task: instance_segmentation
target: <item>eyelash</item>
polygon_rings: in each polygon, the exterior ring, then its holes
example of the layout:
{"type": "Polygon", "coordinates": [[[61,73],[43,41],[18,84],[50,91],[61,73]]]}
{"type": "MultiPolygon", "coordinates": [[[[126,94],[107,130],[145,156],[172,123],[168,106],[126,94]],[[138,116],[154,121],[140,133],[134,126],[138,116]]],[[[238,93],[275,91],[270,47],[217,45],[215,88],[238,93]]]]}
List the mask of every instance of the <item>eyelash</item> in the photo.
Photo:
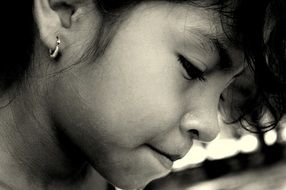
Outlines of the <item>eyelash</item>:
{"type": "Polygon", "coordinates": [[[206,80],[203,75],[204,75],[204,72],[200,70],[196,67],[189,61],[184,57],[182,55],[178,55],[178,60],[183,67],[187,73],[189,77],[190,78],[186,77],[183,78],[186,78],[188,80],[193,80],[206,81],[206,80]]]}

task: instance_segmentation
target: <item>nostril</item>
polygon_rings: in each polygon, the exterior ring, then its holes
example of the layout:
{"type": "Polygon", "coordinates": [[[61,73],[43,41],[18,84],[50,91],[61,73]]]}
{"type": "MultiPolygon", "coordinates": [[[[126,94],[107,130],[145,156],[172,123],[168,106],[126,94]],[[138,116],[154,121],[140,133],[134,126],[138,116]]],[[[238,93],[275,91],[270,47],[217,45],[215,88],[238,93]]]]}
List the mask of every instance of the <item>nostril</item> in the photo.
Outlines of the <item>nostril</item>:
{"type": "Polygon", "coordinates": [[[189,129],[189,132],[192,138],[198,139],[199,137],[199,131],[195,129],[191,129],[190,131],[189,129]]]}

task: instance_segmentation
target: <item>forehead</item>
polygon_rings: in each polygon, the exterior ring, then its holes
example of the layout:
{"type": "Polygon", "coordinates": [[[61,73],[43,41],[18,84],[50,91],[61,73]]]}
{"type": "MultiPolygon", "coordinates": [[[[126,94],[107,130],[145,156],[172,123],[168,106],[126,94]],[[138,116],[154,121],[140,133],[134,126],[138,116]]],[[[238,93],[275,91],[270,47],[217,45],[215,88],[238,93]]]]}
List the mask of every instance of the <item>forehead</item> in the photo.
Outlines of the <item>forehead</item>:
{"type": "Polygon", "coordinates": [[[226,33],[227,32],[229,33],[230,29],[225,26],[222,25],[222,18],[219,12],[213,9],[211,9],[207,7],[195,6],[191,5],[187,5],[183,7],[182,7],[179,14],[181,15],[177,17],[179,23],[181,24],[182,30],[184,30],[186,34],[196,35],[201,37],[206,36],[204,37],[215,38],[222,42],[226,44],[230,43],[226,33]]]}
{"type": "MultiPolygon", "coordinates": [[[[155,30],[159,26],[162,30],[160,35],[171,34],[170,38],[172,39],[195,43],[197,47],[201,46],[201,49],[207,49],[208,52],[217,50],[213,42],[216,41],[221,47],[225,49],[230,50],[240,51],[236,45],[231,39],[232,35],[232,28],[228,27],[228,25],[222,25],[226,20],[229,24],[229,20],[222,17],[221,12],[214,8],[204,4],[180,3],[170,3],[166,1],[158,1],[156,2],[148,2],[141,4],[143,6],[138,6],[133,13],[139,17],[135,16],[136,24],[140,23],[143,19],[144,27],[148,26],[147,27],[149,31],[155,30]],[[221,19],[226,19],[222,21],[221,19]]],[[[153,34],[155,35],[156,31],[153,34]]]]}
{"type": "Polygon", "coordinates": [[[131,11],[132,15],[137,13],[141,17],[147,17],[160,20],[161,17],[161,25],[165,25],[163,22],[167,23],[172,26],[176,25],[182,29],[186,31],[189,29],[198,29],[223,40],[225,36],[225,30],[228,28],[223,28],[221,23],[221,14],[216,8],[205,5],[201,3],[200,4],[186,3],[187,1],[183,1],[185,3],[178,3],[182,1],[176,1],[177,3],[172,3],[165,1],[159,1],[157,2],[146,2],[141,4],[131,11]]]}
{"type": "Polygon", "coordinates": [[[221,15],[221,13],[214,9],[208,7],[202,6],[195,6],[191,4],[178,4],[180,5],[175,5],[167,11],[166,18],[169,22],[170,27],[177,27],[180,33],[186,40],[188,39],[193,40],[197,40],[198,44],[205,47],[208,47],[204,45],[207,44],[212,43],[213,40],[217,40],[224,48],[233,49],[239,49],[236,43],[232,25],[230,25],[232,21],[228,19],[221,15]]]}
{"type": "Polygon", "coordinates": [[[140,16],[153,15],[153,18],[163,16],[163,20],[169,22],[169,24],[181,24],[184,28],[196,27],[208,32],[221,38],[225,36],[226,29],[230,31],[226,24],[222,28],[222,17],[224,23],[231,21],[230,17],[232,13],[231,13],[234,8],[234,3],[232,3],[232,0],[168,0],[164,1],[140,1],[140,3],[135,3],[133,8],[130,7],[128,10],[124,9],[122,14],[117,14],[120,21],[119,15],[127,16],[133,15],[139,13],[140,16]],[[128,14],[124,14],[125,11],[128,14]]]}
{"type": "Polygon", "coordinates": [[[126,18],[127,22],[123,22],[128,25],[133,22],[137,28],[135,33],[133,30],[132,35],[140,36],[142,37],[147,35],[152,36],[154,40],[160,39],[164,36],[170,36],[166,39],[175,39],[175,44],[179,41],[182,43],[187,42],[191,42],[203,50],[207,50],[207,52],[215,51],[217,50],[213,41],[217,41],[221,48],[229,50],[232,49],[237,49],[230,39],[230,29],[225,26],[222,26],[221,15],[219,11],[206,5],[196,5],[188,3],[172,3],[165,1],[159,1],[151,2],[145,2],[140,4],[133,9],[128,10],[130,11],[126,18]],[[148,34],[141,31],[146,31],[147,27],[148,34]]]}

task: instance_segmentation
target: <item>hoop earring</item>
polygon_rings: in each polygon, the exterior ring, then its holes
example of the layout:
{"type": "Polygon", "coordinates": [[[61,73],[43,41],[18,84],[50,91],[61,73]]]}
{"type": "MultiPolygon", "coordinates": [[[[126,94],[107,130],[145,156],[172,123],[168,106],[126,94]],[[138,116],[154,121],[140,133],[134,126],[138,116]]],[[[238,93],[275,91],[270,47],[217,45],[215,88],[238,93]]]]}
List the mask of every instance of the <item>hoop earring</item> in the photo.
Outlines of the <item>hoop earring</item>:
{"type": "Polygon", "coordinates": [[[49,50],[50,57],[54,59],[58,56],[59,52],[59,46],[61,42],[59,37],[57,35],[56,39],[57,37],[56,45],[54,50],[50,49],[49,50]]]}

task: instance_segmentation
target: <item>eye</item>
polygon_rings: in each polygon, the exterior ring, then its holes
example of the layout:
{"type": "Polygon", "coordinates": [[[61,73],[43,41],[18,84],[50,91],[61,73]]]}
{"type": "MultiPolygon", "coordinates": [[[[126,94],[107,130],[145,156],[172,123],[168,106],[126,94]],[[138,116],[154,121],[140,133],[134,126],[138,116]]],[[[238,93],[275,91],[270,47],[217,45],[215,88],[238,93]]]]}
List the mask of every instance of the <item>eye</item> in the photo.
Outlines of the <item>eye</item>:
{"type": "Polygon", "coordinates": [[[206,80],[203,75],[204,75],[204,72],[199,69],[196,67],[189,61],[183,56],[182,55],[178,55],[178,60],[183,67],[187,73],[188,75],[188,77],[184,77],[188,80],[195,80],[206,81],[206,80]]]}
{"type": "Polygon", "coordinates": [[[220,100],[223,102],[227,101],[226,100],[223,94],[220,95],[220,100]]]}

